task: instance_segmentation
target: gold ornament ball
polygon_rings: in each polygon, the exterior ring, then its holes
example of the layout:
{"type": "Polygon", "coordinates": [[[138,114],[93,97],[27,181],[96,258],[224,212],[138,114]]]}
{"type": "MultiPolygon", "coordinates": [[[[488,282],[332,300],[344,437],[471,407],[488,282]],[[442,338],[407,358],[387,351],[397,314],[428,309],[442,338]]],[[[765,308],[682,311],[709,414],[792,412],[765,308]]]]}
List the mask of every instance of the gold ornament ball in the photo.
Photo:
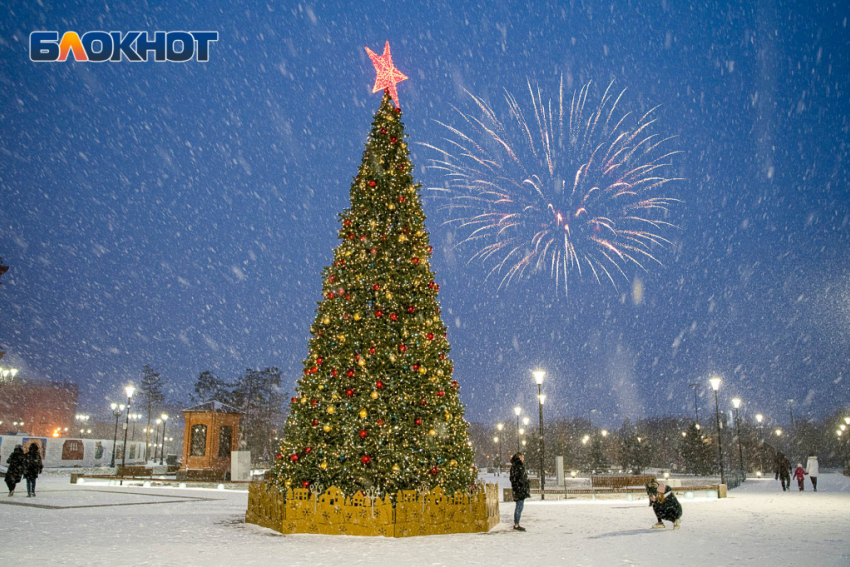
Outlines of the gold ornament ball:
{"type": "Polygon", "coordinates": [[[452,416],[450,413],[446,413],[445,415],[446,421],[451,420],[452,416]]]}
{"type": "Polygon", "coordinates": [[[327,408],[327,413],[329,414],[333,414],[335,413],[335,409],[332,405],[327,408]]]}
{"type": "Polygon", "coordinates": [[[327,433],[328,432],[330,432],[332,428],[329,424],[325,424],[323,427],[323,431],[327,433]]]}
{"type": "Polygon", "coordinates": [[[437,376],[433,375],[430,377],[430,381],[432,382],[436,382],[437,380],[437,376]]]}
{"type": "Polygon", "coordinates": [[[286,487],[290,487],[292,482],[290,479],[286,479],[284,483],[286,487]]]}
{"type": "Polygon", "coordinates": [[[419,373],[423,375],[427,373],[427,369],[424,367],[420,367],[419,369],[419,373]]]}
{"type": "Polygon", "coordinates": [[[370,395],[371,398],[373,399],[377,399],[379,396],[378,392],[373,390],[370,395]]]}
{"type": "Polygon", "coordinates": [[[365,366],[366,364],[366,360],[363,358],[362,358],[358,361],[358,365],[361,367],[365,366]]]}
{"type": "Polygon", "coordinates": [[[307,403],[307,399],[306,397],[302,397],[300,400],[301,405],[302,404],[306,404],[307,403]]]}
{"type": "Polygon", "coordinates": [[[344,335],[338,335],[338,337],[337,337],[340,342],[343,343],[345,342],[346,338],[344,335]]]}
{"type": "Polygon", "coordinates": [[[323,390],[324,389],[324,385],[320,384],[318,387],[319,390],[323,390]]]}
{"type": "Polygon", "coordinates": [[[389,357],[390,362],[395,362],[396,360],[396,356],[392,354],[390,354],[389,357]]]}
{"type": "Polygon", "coordinates": [[[443,376],[444,374],[443,370],[441,369],[440,368],[437,372],[439,376],[443,376]]]}
{"type": "Polygon", "coordinates": [[[367,416],[368,415],[366,410],[364,409],[362,409],[359,413],[360,418],[361,418],[365,419],[367,416]]]}
{"type": "Polygon", "coordinates": [[[389,211],[390,210],[394,210],[395,209],[395,205],[392,203],[391,202],[388,206],[389,211]]]}
{"type": "Polygon", "coordinates": [[[330,322],[330,318],[326,316],[322,319],[322,323],[326,325],[328,325],[330,322]]]}
{"type": "Polygon", "coordinates": [[[327,462],[323,462],[320,464],[320,468],[324,469],[323,470],[327,469],[327,462]]]}
{"type": "Polygon", "coordinates": [[[360,321],[361,319],[361,315],[359,313],[355,313],[353,317],[355,321],[360,321]]]}
{"type": "Polygon", "coordinates": [[[458,465],[457,461],[453,459],[453,460],[450,461],[450,466],[455,467],[458,465]]]}
{"type": "Polygon", "coordinates": [[[394,464],[392,468],[393,473],[397,473],[401,470],[399,465],[398,464],[394,464]]]}
{"type": "Polygon", "coordinates": [[[393,297],[392,293],[391,292],[387,292],[386,294],[386,298],[388,299],[392,299],[393,297]]]}
{"type": "Polygon", "coordinates": [[[429,432],[429,435],[434,436],[436,436],[437,432],[433,429],[432,428],[429,432]]]}

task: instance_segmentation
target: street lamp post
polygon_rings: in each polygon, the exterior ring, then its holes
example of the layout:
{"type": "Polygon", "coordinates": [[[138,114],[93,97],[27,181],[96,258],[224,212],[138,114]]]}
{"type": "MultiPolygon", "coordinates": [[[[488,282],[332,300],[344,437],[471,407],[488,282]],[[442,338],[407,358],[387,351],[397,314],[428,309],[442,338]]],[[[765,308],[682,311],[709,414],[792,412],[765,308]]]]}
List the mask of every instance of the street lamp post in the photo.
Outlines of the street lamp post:
{"type": "Polygon", "coordinates": [[[743,462],[743,458],[741,437],[739,421],[739,415],[738,411],[741,405],[741,398],[735,398],[731,400],[735,411],[735,420],[736,434],[738,439],[739,453],[739,466],[741,474],[745,476],[745,471],[743,462]]]}
{"type": "Polygon", "coordinates": [[[112,454],[111,462],[110,467],[115,467],[115,454],[117,442],[117,431],[118,421],[120,417],[123,413],[124,408],[124,404],[111,403],[110,408],[112,409],[113,415],[115,418],[115,423],[113,439],[112,454]]]}
{"type": "Polygon", "coordinates": [[[497,426],[498,434],[497,441],[499,449],[499,454],[498,477],[501,473],[502,457],[502,431],[504,428],[504,423],[498,423],[497,426]]]}
{"type": "Polygon", "coordinates": [[[718,452],[720,470],[721,484],[726,484],[724,471],[722,450],[720,428],[718,393],[717,395],[721,381],[720,377],[714,377],[709,380],[715,395],[716,411],[716,424],[717,430],[718,452]]]}
{"type": "Polygon", "coordinates": [[[520,431],[519,423],[520,419],[519,417],[523,410],[518,406],[514,408],[514,412],[516,416],[516,452],[519,453],[520,451],[520,436],[519,429],[520,431]]]}
{"type": "Polygon", "coordinates": [[[160,426],[162,423],[162,419],[158,417],[155,421],[154,438],[154,445],[153,462],[155,463],[157,459],[157,456],[160,445],[158,443],[160,435],[160,426]]]}
{"type": "Polygon", "coordinates": [[[757,427],[758,433],[758,440],[759,468],[763,471],[764,467],[763,466],[763,426],[762,424],[764,417],[762,414],[756,414],[757,427]]]}
{"type": "Polygon", "coordinates": [[[169,417],[167,414],[163,413],[161,417],[163,423],[163,427],[162,444],[160,451],[160,465],[163,465],[164,455],[165,441],[166,437],[165,437],[167,425],[167,421],[169,417]]]}
{"type": "MultiPolygon", "coordinates": [[[[126,450],[127,436],[129,428],[129,413],[130,409],[131,399],[135,391],[135,387],[131,385],[125,386],[125,392],[128,398],[127,405],[127,411],[126,420],[124,426],[124,441],[123,446],[122,465],[122,469],[126,466],[126,450]]],[[[121,482],[123,485],[123,477],[121,482]]],[[[122,478],[123,476],[123,469],[122,471],[122,478]]]]}
{"type": "Polygon", "coordinates": [[[787,399],[788,404],[790,417],[791,427],[789,433],[790,453],[791,451],[792,458],[795,451],[794,443],[795,431],[795,425],[792,405],[793,405],[795,399],[787,399]]]}
{"type": "Polygon", "coordinates": [[[539,416],[540,455],[539,462],[541,496],[541,500],[545,500],[545,448],[544,437],[543,414],[543,405],[545,401],[545,396],[542,392],[542,385],[546,371],[536,370],[533,374],[535,381],[538,386],[539,416]]]}

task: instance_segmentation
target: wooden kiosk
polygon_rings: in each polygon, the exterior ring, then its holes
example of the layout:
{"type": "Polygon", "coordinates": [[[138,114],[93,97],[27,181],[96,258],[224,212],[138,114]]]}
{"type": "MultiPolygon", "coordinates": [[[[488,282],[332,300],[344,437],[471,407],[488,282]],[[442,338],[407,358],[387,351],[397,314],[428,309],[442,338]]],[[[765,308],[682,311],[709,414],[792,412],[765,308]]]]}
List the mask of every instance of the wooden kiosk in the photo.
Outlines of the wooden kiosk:
{"type": "Polygon", "coordinates": [[[216,401],[211,401],[183,410],[185,422],[184,438],[181,469],[178,473],[178,479],[223,480],[229,474],[231,467],[231,452],[238,450],[240,421],[243,413],[229,405],[216,401]]]}

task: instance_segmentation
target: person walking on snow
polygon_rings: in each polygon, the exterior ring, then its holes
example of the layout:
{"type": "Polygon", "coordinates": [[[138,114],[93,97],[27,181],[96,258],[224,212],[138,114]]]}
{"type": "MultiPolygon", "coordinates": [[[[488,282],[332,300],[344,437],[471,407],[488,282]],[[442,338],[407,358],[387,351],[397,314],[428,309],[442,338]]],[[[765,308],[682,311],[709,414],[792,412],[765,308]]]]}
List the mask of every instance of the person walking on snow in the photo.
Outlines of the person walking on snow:
{"type": "Polygon", "coordinates": [[[38,444],[33,443],[29,447],[26,455],[24,475],[26,479],[28,497],[36,497],[35,491],[36,480],[43,469],[43,464],[38,444]]]}
{"type": "Polygon", "coordinates": [[[7,460],[8,467],[5,476],[5,481],[9,490],[9,497],[13,496],[16,485],[20,482],[24,472],[25,466],[25,456],[21,445],[16,445],[12,453],[7,460]]]}
{"type": "Polygon", "coordinates": [[[806,468],[806,472],[810,477],[814,492],[817,492],[817,479],[819,468],[817,456],[809,456],[807,462],[806,468]]]}
{"type": "Polygon", "coordinates": [[[524,507],[524,500],[530,497],[530,485],[524,463],[524,455],[521,453],[516,453],[511,459],[510,479],[513,496],[515,502],[514,521],[513,529],[519,531],[527,531],[520,524],[521,515],[524,507]]]}
{"type": "Polygon", "coordinates": [[[784,492],[790,489],[790,469],[791,467],[790,462],[782,452],[776,454],[775,463],[775,479],[780,480],[784,492]]]}
{"type": "Polygon", "coordinates": [[[797,467],[794,472],[792,476],[796,479],[798,483],[799,491],[804,491],[804,477],[808,474],[803,468],[801,463],[798,463],[797,467]]]}
{"type": "Polygon", "coordinates": [[[657,523],[650,527],[654,529],[665,529],[664,520],[673,522],[673,529],[679,529],[682,515],[682,507],[673,493],[671,488],[664,483],[660,483],[653,478],[646,486],[646,490],[649,497],[649,501],[656,516],[657,523]]]}

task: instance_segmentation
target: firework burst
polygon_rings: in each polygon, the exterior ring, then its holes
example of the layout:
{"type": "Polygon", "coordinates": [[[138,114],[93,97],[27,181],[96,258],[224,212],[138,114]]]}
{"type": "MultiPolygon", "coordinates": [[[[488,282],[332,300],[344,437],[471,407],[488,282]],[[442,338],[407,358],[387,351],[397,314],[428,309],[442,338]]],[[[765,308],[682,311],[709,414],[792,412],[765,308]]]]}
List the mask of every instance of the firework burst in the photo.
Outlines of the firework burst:
{"type": "Polygon", "coordinates": [[[458,227],[461,238],[457,246],[472,245],[475,250],[469,261],[479,260],[490,266],[488,277],[500,277],[499,288],[532,273],[547,270],[566,293],[570,273],[589,274],[598,282],[606,278],[616,287],[615,277],[629,279],[623,268],[632,263],[644,270],[646,262],[660,263],[653,253],[671,243],[661,233],[674,226],[663,220],[675,199],[657,195],[660,188],[675,180],[664,175],[675,152],[661,149],[669,139],[651,132],[655,107],[636,120],[629,114],[617,111],[625,90],[614,96],[610,84],[596,107],[587,111],[588,83],[565,102],[562,78],[556,108],[528,83],[532,103],[529,118],[514,96],[506,92],[507,120],[503,123],[488,104],[466,91],[480,110],[480,118],[458,111],[465,126],[460,129],[441,123],[449,132],[444,149],[424,144],[441,155],[430,164],[448,177],[445,188],[430,188],[448,199],[442,208],[451,212],[448,223],[458,227]]]}

